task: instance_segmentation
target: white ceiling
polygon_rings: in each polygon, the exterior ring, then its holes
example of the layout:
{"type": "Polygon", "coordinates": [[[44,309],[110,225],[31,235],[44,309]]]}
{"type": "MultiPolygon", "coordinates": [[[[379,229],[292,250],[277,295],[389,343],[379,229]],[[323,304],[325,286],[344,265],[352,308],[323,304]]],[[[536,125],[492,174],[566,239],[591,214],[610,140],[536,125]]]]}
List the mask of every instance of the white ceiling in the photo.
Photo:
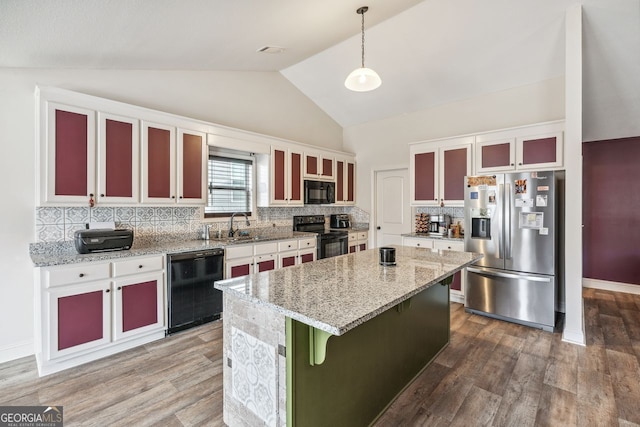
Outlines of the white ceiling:
{"type": "Polygon", "coordinates": [[[564,11],[574,0],[325,0],[318,2],[295,0],[57,0],[0,0],[0,67],[27,68],[279,71],[339,124],[346,126],[382,119],[484,94],[538,82],[564,74],[564,11]],[[379,73],[384,84],[376,91],[365,93],[349,92],[343,85],[345,77],[360,64],[360,17],[354,10],[365,4],[370,7],[365,16],[366,38],[366,65],[379,73]],[[256,53],[262,46],[278,46],[286,48],[281,54],[256,53]]]}

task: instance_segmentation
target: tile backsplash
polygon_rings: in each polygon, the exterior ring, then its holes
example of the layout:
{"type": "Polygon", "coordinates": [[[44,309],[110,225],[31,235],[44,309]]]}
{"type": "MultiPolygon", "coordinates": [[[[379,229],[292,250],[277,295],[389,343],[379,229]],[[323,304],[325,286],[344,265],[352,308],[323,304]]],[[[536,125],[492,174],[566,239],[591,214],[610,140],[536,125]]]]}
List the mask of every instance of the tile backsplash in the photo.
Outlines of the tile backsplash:
{"type": "MultiPolygon", "coordinates": [[[[36,207],[36,243],[73,241],[74,231],[85,228],[87,222],[115,222],[117,228],[133,229],[136,240],[166,236],[193,239],[198,237],[204,223],[210,223],[212,230],[228,230],[228,220],[212,222],[203,220],[203,207],[143,207],[36,207]]],[[[349,213],[353,223],[369,223],[369,213],[356,207],[320,206],[304,206],[306,207],[257,208],[255,218],[250,221],[250,228],[269,227],[292,227],[292,216],[297,215],[329,215],[335,213],[349,213]]],[[[234,224],[245,229],[244,218],[240,215],[234,224]]]]}

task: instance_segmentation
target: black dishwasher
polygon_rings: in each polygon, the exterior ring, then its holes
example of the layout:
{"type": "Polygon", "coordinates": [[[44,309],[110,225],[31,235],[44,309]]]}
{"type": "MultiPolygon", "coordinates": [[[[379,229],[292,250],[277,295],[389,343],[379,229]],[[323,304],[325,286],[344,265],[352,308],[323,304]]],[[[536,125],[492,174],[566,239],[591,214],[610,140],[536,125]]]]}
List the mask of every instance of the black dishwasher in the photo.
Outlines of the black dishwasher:
{"type": "Polygon", "coordinates": [[[224,249],[212,249],[199,251],[167,255],[168,287],[168,319],[169,323],[167,334],[171,334],[201,324],[219,319],[222,312],[222,292],[214,288],[214,282],[223,279],[223,273],[224,249]]]}

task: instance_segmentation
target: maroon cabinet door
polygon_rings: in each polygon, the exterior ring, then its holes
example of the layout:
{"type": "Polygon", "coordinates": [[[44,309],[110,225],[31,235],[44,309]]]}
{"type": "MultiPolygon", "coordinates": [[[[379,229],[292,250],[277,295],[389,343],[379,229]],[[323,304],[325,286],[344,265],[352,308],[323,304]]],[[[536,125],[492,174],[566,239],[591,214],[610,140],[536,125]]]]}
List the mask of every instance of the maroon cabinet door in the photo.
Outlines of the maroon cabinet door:
{"type": "Polygon", "coordinates": [[[244,265],[235,266],[231,267],[231,278],[233,278],[243,276],[250,274],[250,264],[242,264],[244,265]]]}
{"type": "Polygon", "coordinates": [[[513,166],[510,156],[511,144],[510,142],[494,144],[481,146],[481,168],[502,167],[513,166]]]}
{"type": "Polygon", "coordinates": [[[171,190],[171,134],[170,130],[156,128],[152,127],[148,127],[147,132],[148,143],[147,164],[147,173],[148,197],[153,198],[168,198],[172,197],[171,190]]]}
{"type": "Polygon", "coordinates": [[[158,303],[158,284],[156,280],[139,283],[123,286],[116,291],[122,292],[122,333],[158,323],[157,305],[158,303]]]}
{"type": "Polygon", "coordinates": [[[329,177],[333,176],[333,160],[324,158],[322,160],[322,176],[329,177]]]}
{"type": "Polygon", "coordinates": [[[274,270],[275,268],[275,260],[268,260],[264,261],[258,262],[258,272],[269,271],[274,270]]]}
{"type": "Polygon", "coordinates": [[[467,175],[467,162],[468,148],[461,148],[444,151],[444,158],[443,162],[444,172],[444,193],[442,197],[446,200],[464,200],[464,176],[467,175]]]}
{"type": "Polygon", "coordinates": [[[94,341],[103,339],[103,324],[104,320],[103,309],[103,299],[105,295],[101,289],[96,291],[62,297],[57,299],[58,311],[57,316],[58,340],[57,347],[58,351],[94,341]]]}
{"type": "Polygon", "coordinates": [[[289,196],[289,200],[294,201],[302,201],[302,191],[301,187],[302,175],[302,155],[299,153],[291,152],[290,157],[290,183],[291,193],[289,196]]]}
{"type": "Polygon", "coordinates": [[[315,156],[306,155],[306,169],[305,173],[308,175],[317,175],[318,173],[318,158],[315,156]]]}
{"type": "Polygon", "coordinates": [[[182,133],[182,186],[180,198],[185,199],[201,199],[203,196],[202,192],[203,186],[203,147],[204,141],[202,136],[186,133],[182,133]]]}
{"type": "Polygon", "coordinates": [[[300,256],[301,262],[301,263],[305,263],[314,261],[314,255],[312,254],[304,254],[300,256]]]}
{"type": "Polygon", "coordinates": [[[54,194],[64,196],[88,196],[87,188],[88,176],[88,115],[55,109],[55,185],[54,194]]]}
{"type": "Polygon", "coordinates": [[[274,149],[273,154],[274,160],[274,191],[273,196],[275,201],[285,201],[286,195],[286,183],[285,179],[286,157],[286,152],[282,150],[274,149]]]}
{"type": "Polygon", "coordinates": [[[454,290],[460,291],[461,289],[461,272],[458,272],[454,274],[452,284],[451,282],[450,288],[454,290]]]}
{"type": "Polygon", "coordinates": [[[133,124],[110,119],[106,119],[105,124],[105,146],[106,150],[105,167],[106,180],[105,181],[105,194],[99,195],[102,197],[132,197],[133,193],[133,152],[134,148],[133,135],[133,124]]]}
{"type": "Polygon", "coordinates": [[[436,152],[427,152],[425,153],[419,153],[414,156],[415,181],[414,185],[415,191],[414,197],[416,201],[432,201],[436,199],[435,192],[435,178],[436,180],[435,170],[436,152]]]}
{"type": "Polygon", "coordinates": [[[351,162],[347,162],[347,197],[346,201],[351,202],[355,202],[355,164],[351,162]]]}
{"type": "Polygon", "coordinates": [[[522,163],[519,165],[529,165],[543,163],[553,163],[557,161],[556,153],[557,143],[557,137],[545,137],[547,138],[529,139],[522,140],[522,163]]]}
{"type": "Polygon", "coordinates": [[[291,255],[293,256],[282,257],[281,264],[282,262],[282,267],[286,267],[295,265],[295,260],[296,256],[295,255],[291,255]]]}
{"type": "Polygon", "coordinates": [[[337,161],[336,164],[336,201],[342,202],[345,201],[344,196],[344,161],[337,161]]]}

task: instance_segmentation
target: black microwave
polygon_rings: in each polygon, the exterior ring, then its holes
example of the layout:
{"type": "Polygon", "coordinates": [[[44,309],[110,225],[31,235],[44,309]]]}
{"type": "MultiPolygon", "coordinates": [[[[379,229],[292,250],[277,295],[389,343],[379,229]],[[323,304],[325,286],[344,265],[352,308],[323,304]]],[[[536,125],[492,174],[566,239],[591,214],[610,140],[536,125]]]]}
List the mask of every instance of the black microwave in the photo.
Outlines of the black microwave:
{"type": "Polygon", "coordinates": [[[304,180],[304,204],[331,204],[335,203],[335,183],[322,181],[304,180]]]}

